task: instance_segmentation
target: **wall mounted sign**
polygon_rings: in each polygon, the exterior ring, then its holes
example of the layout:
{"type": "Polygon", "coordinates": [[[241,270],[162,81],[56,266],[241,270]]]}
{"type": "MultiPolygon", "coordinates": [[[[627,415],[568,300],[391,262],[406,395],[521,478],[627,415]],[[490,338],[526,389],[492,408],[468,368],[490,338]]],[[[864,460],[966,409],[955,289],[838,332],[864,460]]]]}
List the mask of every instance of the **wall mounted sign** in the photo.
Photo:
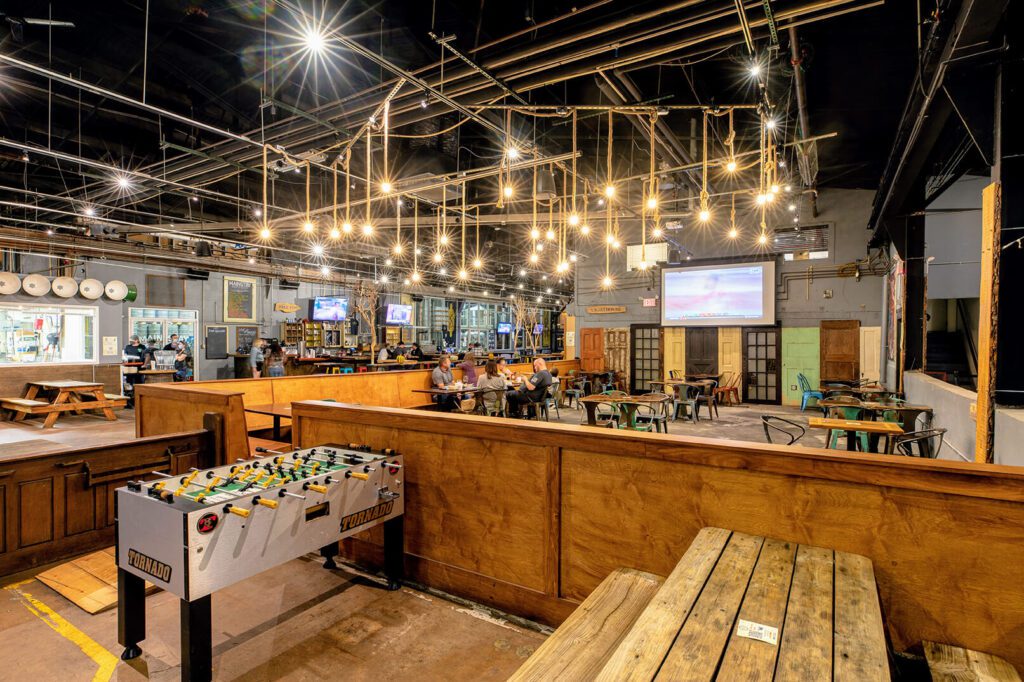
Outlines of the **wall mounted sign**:
{"type": "Polygon", "coordinates": [[[642,298],[642,306],[646,308],[657,307],[657,298],[642,298]]]}
{"type": "Polygon", "coordinates": [[[102,336],[102,355],[107,356],[114,355],[118,355],[120,351],[117,336],[102,336]]]}
{"type": "Polygon", "coordinates": [[[293,303],[283,302],[278,302],[274,304],[274,310],[278,312],[289,314],[296,312],[300,309],[299,305],[293,303]]]}
{"type": "Polygon", "coordinates": [[[225,325],[206,325],[205,350],[205,355],[206,359],[224,359],[228,357],[228,327],[225,325]]]}
{"type": "Polygon", "coordinates": [[[236,352],[247,353],[251,350],[253,344],[259,336],[259,328],[254,326],[237,326],[235,329],[235,344],[236,352]]]}
{"type": "Polygon", "coordinates": [[[588,314],[617,314],[626,312],[626,306],[618,305],[598,305],[594,306],[589,306],[585,309],[588,314]]]}
{"type": "Polygon", "coordinates": [[[257,282],[256,278],[224,275],[224,313],[223,318],[225,322],[256,322],[255,307],[256,303],[255,296],[257,282]]]}

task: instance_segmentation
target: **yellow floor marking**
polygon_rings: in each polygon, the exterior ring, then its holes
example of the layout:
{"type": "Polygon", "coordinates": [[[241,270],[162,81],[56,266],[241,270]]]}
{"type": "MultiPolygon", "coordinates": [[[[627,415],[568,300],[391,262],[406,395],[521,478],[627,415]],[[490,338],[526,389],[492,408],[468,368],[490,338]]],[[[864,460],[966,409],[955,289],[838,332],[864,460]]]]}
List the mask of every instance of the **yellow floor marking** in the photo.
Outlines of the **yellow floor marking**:
{"type": "Polygon", "coordinates": [[[93,682],[105,682],[110,679],[118,662],[118,658],[39,600],[20,588],[33,579],[23,581],[5,586],[5,590],[12,591],[24,600],[24,605],[32,614],[36,616],[60,635],[74,644],[94,661],[99,667],[93,677],[93,682]]]}

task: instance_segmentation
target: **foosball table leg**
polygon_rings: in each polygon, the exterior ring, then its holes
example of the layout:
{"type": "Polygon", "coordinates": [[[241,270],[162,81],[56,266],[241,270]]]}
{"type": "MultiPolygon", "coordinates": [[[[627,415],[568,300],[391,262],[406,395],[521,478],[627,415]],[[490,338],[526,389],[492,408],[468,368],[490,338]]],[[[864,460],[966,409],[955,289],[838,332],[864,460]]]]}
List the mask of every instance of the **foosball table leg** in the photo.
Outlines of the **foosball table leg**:
{"type": "Polygon", "coordinates": [[[142,651],[138,643],[145,639],[145,580],[122,569],[118,567],[118,642],[125,647],[121,655],[122,660],[128,660],[133,659],[141,655],[142,651]]]}
{"type": "Polygon", "coordinates": [[[212,678],[212,643],[211,598],[209,595],[190,602],[182,599],[180,603],[181,671],[181,680],[191,682],[209,682],[212,678]]]}
{"type": "Polygon", "coordinates": [[[322,568],[329,569],[336,569],[337,565],[334,559],[338,550],[338,543],[334,542],[321,548],[320,553],[325,560],[322,568]]]}
{"type": "Polygon", "coordinates": [[[383,526],[384,540],[384,568],[389,590],[398,590],[404,577],[404,515],[400,515],[384,522],[383,526]]]}

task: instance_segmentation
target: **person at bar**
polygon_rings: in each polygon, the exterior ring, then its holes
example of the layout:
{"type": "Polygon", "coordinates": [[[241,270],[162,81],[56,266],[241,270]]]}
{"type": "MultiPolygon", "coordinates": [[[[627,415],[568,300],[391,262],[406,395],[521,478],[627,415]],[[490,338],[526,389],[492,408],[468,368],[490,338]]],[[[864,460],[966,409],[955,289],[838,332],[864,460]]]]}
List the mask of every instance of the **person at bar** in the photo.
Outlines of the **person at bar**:
{"type": "Polygon", "coordinates": [[[475,385],[477,380],[476,358],[474,352],[470,351],[465,354],[465,355],[462,361],[458,366],[463,372],[463,383],[470,385],[475,385]]]}
{"type": "MultiPolygon", "coordinates": [[[[432,387],[439,389],[445,389],[454,382],[454,378],[451,368],[451,359],[447,356],[442,356],[437,367],[432,370],[431,377],[432,387]]],[[[434,399],[437,404],[440,411],[449,412],[455,408],[458,394],[454,393],[439,394],[434,396],[434,399]]]]}
{"type": "Polygon", "coordinates": [[[508,392],[508,401],[510,416],[518,418],[522,417],[524,405],[539,403],[544,399],[547,390],[554,380],[546,367],[546,362],[541,358],[536,358],[533,364],[534,374],[528,379],[524,379],[521,386],[517,390],[508,392]]]}
{"type": "Polygon", "coordinates": [[[264,365],[264,348],[267,342],[262,338],[258,338],[254,340],[250,349],[249,364],[253,378],[260,378],[264,365]]]}

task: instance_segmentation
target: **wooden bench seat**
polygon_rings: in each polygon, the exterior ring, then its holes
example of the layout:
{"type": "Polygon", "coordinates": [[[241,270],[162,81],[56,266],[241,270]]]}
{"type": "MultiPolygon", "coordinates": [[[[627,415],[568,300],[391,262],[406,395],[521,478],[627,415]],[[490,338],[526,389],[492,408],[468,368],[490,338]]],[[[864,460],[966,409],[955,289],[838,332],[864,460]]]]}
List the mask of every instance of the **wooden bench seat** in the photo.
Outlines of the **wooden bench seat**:
{"type": "Polygon", "coordinates": [[[22,398],[0,398],[0,404],[6,409],[21,411],[25,411],[30,408],[49,405],[49,402],[22,398]]]}
{"type": "Polygon", "coordinates": [[[1013,666],[999,657],[947,644],[926,641],[922,644],[933,682],[1020,682],[1021,678],[1013,666]]]}
{"type": "Polygon", "coordinates": [[[849,680],[886,682],[890,679],[887,648],[872,564],[866,557],[715,528],[703,528],[595,679],[618,682],[622,680],[849,680]]]}
{"type": "Polygon", "coordinates": [[[128,396],[116,394],[104,394],[105,400],[114,401],[128,401],[128,396]]]}
{"type": "Polygon", "coordinates": [[[561,625],[530,657],[510,679],[518,681],[535,680],[590,680],[598,673],[665,580],[661,577],[632,569],[620,568],[608,575],[600,584],[561,625]]]}

